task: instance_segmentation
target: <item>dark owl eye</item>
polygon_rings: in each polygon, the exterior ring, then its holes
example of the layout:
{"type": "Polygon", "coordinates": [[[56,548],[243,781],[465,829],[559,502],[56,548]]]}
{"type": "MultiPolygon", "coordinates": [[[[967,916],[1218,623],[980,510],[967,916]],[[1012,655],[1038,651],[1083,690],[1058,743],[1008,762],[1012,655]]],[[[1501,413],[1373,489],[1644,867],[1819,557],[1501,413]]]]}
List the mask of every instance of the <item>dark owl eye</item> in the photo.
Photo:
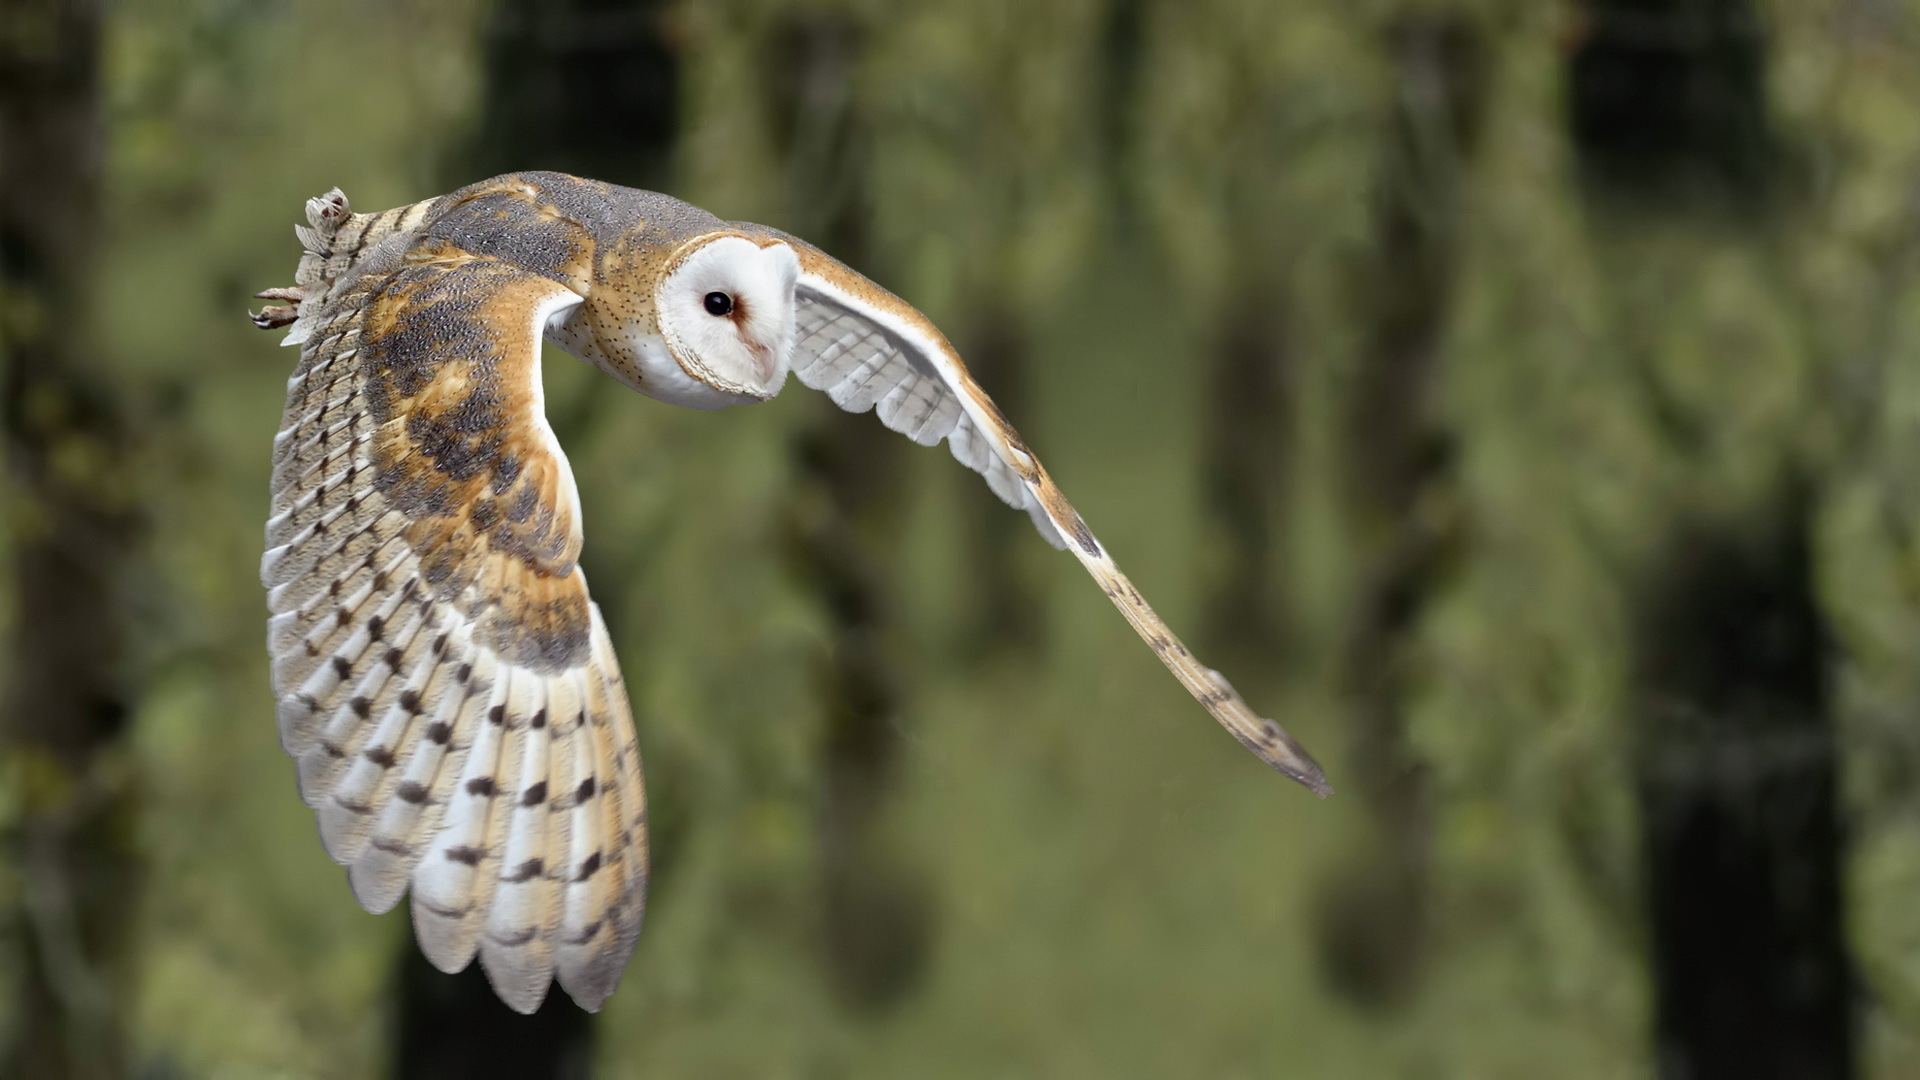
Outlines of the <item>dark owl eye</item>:
{"type": "Polygon", "coordinates": [[[704,298],[704,305],[707,312],[711,315],[718,317],[727,315],[732,311],[734,304],[732,297],[726,293],[717,291],[706,294],[704,298]]]}

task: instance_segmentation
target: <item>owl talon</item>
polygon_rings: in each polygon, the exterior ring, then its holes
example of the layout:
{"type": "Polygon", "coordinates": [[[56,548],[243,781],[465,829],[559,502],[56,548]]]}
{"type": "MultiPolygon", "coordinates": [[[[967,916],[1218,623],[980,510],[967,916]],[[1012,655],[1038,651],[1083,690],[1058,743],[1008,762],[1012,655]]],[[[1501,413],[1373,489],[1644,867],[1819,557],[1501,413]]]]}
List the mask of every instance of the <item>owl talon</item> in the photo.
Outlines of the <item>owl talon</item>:
{"type": "Polygon", "coordinates": [[[265,330],[275,329],[290,325],[299,318],[296,308],[289,306],[267,306],[256,312],[249,312],[249,317],[257,328],[265,330]]]}

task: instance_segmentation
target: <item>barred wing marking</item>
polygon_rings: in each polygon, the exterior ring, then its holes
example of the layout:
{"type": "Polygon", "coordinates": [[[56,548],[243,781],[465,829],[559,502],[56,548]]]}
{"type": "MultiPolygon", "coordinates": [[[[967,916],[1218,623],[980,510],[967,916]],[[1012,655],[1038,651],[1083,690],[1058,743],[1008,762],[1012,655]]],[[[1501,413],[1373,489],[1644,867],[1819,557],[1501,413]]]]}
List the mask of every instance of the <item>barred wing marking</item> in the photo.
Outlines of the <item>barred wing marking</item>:
{"type": "Polygon", "coordinates": [[[538,340],[548,318],[581,300],[556,282],[448,248],[427,247],[387,274],[367,274],[304,306],[295,332],[305,339],[274,453],[273,506],[263,566],[279,730],[330,856],[347,867],[356,898],[372,912],[390,909],[411,884],[413,920],[422,950],[439,969],[456,972],[478,955],[497,993],[519,1012],[537,1009],[555,976],[579,1005],[596,1010],[615,987],[640,930],[646,865],[644,793],[629,711],[607,633],[578,568],[579,518],[571,472],[542,415],[538,340]]]}
{"type": "Polygon", "coordinates": [[[876,407],[883,423],[927,446],[948,437],[955,457],[986,476],[990,486],[1008,503],[1028,510],[1043,535],[1056,546],[1071,550],[1142,638],[1190,693],[1240,742],[1269,765],[1323,797],[1332,792],[1319,765],[1282,726],[1253,712],[1222,674],[1196,660],[1121,571],[935,326],[915,309],[836,260],[796,239],[764,229],[761,234],[794,246],[803,272],[798,284],[797,345],[792,367],[806,386],[826,390],[836,403],[855,413],[876,407]]]}

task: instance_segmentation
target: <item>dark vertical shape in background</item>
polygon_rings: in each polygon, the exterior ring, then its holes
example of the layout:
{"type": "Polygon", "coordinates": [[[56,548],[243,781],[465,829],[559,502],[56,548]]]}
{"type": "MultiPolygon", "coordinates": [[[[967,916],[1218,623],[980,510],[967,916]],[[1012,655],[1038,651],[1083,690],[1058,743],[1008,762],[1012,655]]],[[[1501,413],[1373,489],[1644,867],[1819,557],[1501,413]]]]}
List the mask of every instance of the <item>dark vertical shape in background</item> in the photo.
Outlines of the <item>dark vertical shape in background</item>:
{"type": "Polygon", "coordinates": [[[1661,561],[1641,600],[1636,663],[1639,786],[1655,996],[1658,1072],[1669,1080],[1837,1080],[1854,1076],[1854,981],[1843,933],[1842,863],[1844,843],[1837,807],[1836,742],[1831,716],[1830,643],[1815,597],[1805,498],[1789,498],[1750,520],[1682,530],[1661,561]]]}
{"type": "MultiPolygon", "coordinates": [[[[1844,933],[1843,862],[1830,668],[1833,650],[1815,592],[1809,493],[1796,489],[1728,520],[1680,523],[1643,584],[1634,625],[1636,748],[1658,1072],[1670,1080],[1841,1080],[1856,1073],[1856,989],[1844,933]]],[[[1671,214],[1696,231],[1702,211],[1742,211],[1737,238],[1750,235],[1783,163],[1767,122],[1765,36],[1750,0],[1589,0],[1584,35],[1570,61],[1568,120],[1587,186],[1604,215],[1617,204],[1671,214]]],[[[1649,402],[1678,452],[1697,450],[1699,422],[1673,419],[1657,394],[1649,402]]]]}
{"type": "Polygon", "coordinates": [[[1375,1008],[1397,1005],[1412,995],[1424,964],[1428,857],[1431,840],[1430,784],[1406,737],[1407,667],[1421,617],[1457,547],[1459,527],[1450,498],[1450,439],[1434,414],[1432,399],[1460,245],[1463,168],[1474,144],[1484,96],[1485,45],[1479,26],[1463,13],[1427,12],[1405,15],[1389,27],[1387,43],[1396,79],[1396,106],[1378,194],[1377,247],[1362,270],[1363,300],[1372,329],[1351,391],[1346,451],[1356,523],[1374,554],[1357,606],[1343,671],[1352,704],[1354,785],[1374,819],[1379,847],[1355,862],[1323,897],[1322,949],[1332,984],[1357,1003],[1375,1008]]]}
{"type": "Polygon", "coordinates": [[[401,1080],[583,1080],[592,1075],[594,1045],[589,1015],[575,1005],[558,986],[553,987],[540,1009],[531,1015],[519,1015],[497,998],[477,961],[458,975],[449,976],[434,968],[414,944],[409,933],[398,976],[402,1012],[397,1031],[392,1076],[401,1080]]]}
{"type": "MultiPolygon", "coordinates": [[[[927,890],[884,846],[879,826],[902,743],[893,727],[903,710],[904,690],[889,643],[897,636],[887,562],[875,546],[886,538],[897,501],[902,439],[869,414],[853,415],[826,407],[796,441],[794,490],[788,518],[789,547],[796,573],[824,610],[831,633],[829,652],[817,661],[815,678],[825,718],[818,827],[824,957],[830,982],[841,999],[855,1009],[878,1010],[899,1001],[919,980],[930,930],[927,890]]],[[[788,164],[792,228],[864,273],[871,269],[869,171],[870,137],[856,99],[856,81],[865,46],[863,30],[851,17],[827,11],[792,14],[769,39],[764,69],[775,142],[788,164]]]]}
{"type": "Polygon", "coordinates": [[[461,183],[508,171],[551,169],[633,187],[664,188],[679,127],[679,63],[667,30],[665,4],[657,0],[502,0],[488,27],[485,46],[484,103],[461,183]]]}
{"type": "MultiPolygon", "coordinates": [[[[447,189],[509,170],[552,169],[634,187],[657,189],[667,187],[680,109],[678,61],[668,32],[665,5],[651,0],[501,0],[486,30],[481,113],[471,139],[451,156],[447,189]]],[[[592,1020],[556,985],[535,1014],[522,1017],[497,1000],[477,962],[455,976],[440,973],[426,961],[409,936],[399,964],[394,1076],[405,1077],[503,1077],[562,1080],[590,1075],[594,1044],[592,1020]]],[[[591,392],[548,402],[549,419],[562,445],[578,445],[591,431],[603,393],[591,392]]],[[[610,625],[622,626],[625,577],[619,565],[595,562],[591,545],[582,556],[610,625]]],[[[655,869],[676,852],[672,784],[655,783],[650,793],[655,869]]]]}
{"type": "Polygon", "coordinates": [[[1207,394],[1202,453],[1202,488],[1206,509],[1225,536],[1221,562],[1210,569],[1202,628],[1210,651],[1249,669],[1270,669],[1278,662],[1283,633],[1277,571],[1278,539],[1274,525],[1284,499],[1294,431],[1291,358],[1285,314],[1286,293],[1273,276],[1252,267],[1272,256],[1253,253],[1239,260],[1243,266],[1235,298],[1220,313],[1207,394]]]}
{"type": "Polygon", "coordinates": [[[103,150],[100,77],[101,11],[88,0],[21,0],[0,19],[0,359],[0,445],[4,445],[16,613],[1,734],[7,763],[23,781],[21,813],[3,839],[21,875],[17,909],[5,917],[21,931],[15,1014],[5,1020],[4,1075],[35,1078],[113,1077],[124,1071],[125,957],[136,880],[130,775],[123,739],[132,705],[121,671],[128,614],[123,575],[135,548],[136,514],[124,417],[110,380],[85,353],[95,263],[103,150]]]}
{"type": "Polygon", "coordinates": [[[1779,161],[1767,119],[1765,31],[1750,0],[1587,0],[1583,7],[1584,31],[1572,58],[1568,102],[1570,127],[1585,179],[1600,190],[1669,205],[1686,196],[1758,198],[1765,195],[1779,161]]]}
{"type": "Polygon", "coordinates": [[[1129,237],[1137,222],[1137,193],[1132,189],[1135,110],[1138,103],[1142,58],[1146,42],[1146,0],[1110,0],[1103,31],[1098,84],[1094,88],[1094,100],[1099,110],[1101,164],[1108,186],[1111,219],[1123,239],[1129,237]]]}

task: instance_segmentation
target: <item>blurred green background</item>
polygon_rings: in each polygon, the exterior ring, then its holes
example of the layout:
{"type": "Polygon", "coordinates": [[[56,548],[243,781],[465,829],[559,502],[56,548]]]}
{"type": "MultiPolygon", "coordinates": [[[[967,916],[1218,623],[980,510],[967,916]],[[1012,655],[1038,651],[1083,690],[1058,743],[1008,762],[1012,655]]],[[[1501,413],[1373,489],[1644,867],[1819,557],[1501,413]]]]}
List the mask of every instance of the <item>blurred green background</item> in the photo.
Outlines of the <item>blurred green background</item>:
{"type": "Polygon", "coordinates": [[[1920,1077],[1920,4],[1910,0],[412,0],[9,0],[0,10],[0,444],[5,461],[0,841],[0,1074],[27,1077],[1754,1077],[1920,1077]],[[559,993],[525,1022],[496,1007],[477,976],[439,977],[417,959],[405,912],[366,916],[321,848],[274,735],[257,572],[272,438],[292,357],[243,318],[253,290],[291,281],[302,200],[338,184],[367,212],[519,168],[556,168],[656,190],[809,237],[915,303],[943,327],[1142,590],[1197,650],[1318,754],[1340,794],[1323,803],[1259,766],[1188,698],[1079,570],[960,467],[798,387],[763,407],[703,415],[644,400],[550,349],[547,405],[577,475],[588,523],[584,564],[620,649],[650,780],[655,859],[647,927],[618,994],[590,1021],[559,993]]]}

